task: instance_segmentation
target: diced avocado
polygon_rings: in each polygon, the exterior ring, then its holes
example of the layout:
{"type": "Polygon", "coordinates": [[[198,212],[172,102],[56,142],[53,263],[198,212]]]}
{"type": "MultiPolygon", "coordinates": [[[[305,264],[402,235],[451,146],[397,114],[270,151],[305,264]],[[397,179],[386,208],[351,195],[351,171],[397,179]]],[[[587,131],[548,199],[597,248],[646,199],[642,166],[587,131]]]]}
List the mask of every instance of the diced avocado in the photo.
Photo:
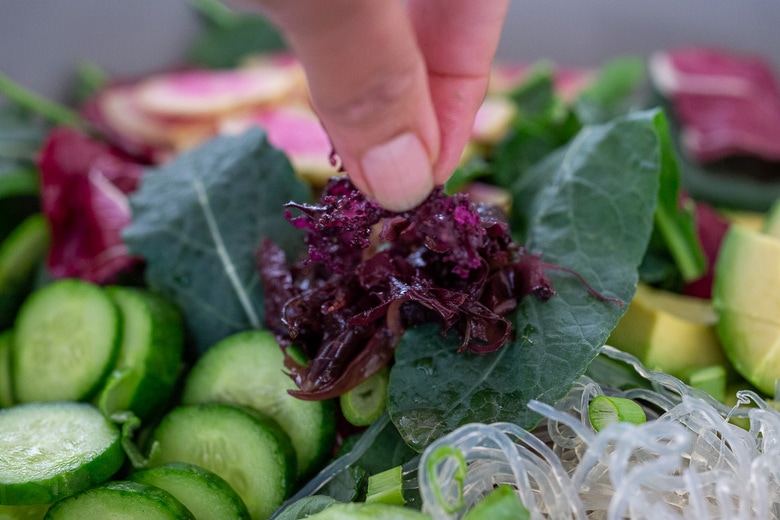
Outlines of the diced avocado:
{"type": "Polygon", "coordinates": [[[733,226],[724,237],[715,270],[713,290],[713,305],[719,319],[716,330],[725,351],[737,372],[761,391],[774,396],[776,379],[780,377],[780,239],[739,226],[733,226]]]}
{"type": "Polygon", "coordinates": [[[723,216],[732,224],[739,225],[756,231],[760,231],[767,226],[767,216],[761,212],[745,210],[723,209],[718,212],[723,216]]]}
{"type": "Polygon", "coordinates": [[[663,371],[682,378],[695,370],[712,365],[728,365],[715,332],[716,315],[709,300],[686,296],[652,288],[641,283],[627,311],[621,319],[608,340],[609,344],[634,355],[650,369],[663,371]]]}

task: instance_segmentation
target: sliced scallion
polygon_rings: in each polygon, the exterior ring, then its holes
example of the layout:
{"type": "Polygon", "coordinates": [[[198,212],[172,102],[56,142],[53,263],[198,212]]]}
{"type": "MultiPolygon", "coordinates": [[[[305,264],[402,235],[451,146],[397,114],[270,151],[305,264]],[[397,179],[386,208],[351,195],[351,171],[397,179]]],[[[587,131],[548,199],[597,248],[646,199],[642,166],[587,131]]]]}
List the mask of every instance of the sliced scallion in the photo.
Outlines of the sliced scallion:
{"type": "Polygon", "coordinates": [[[588,414],[591,424],[596,431],[600,431],[609,425],[618,422],[625,422],[635,424],[641,424],[646,422],[646,414],[640,405],[634,401],[630,399],[619,397],[613,397],[601,395],[592,399],[588,408],[588,414]]]}

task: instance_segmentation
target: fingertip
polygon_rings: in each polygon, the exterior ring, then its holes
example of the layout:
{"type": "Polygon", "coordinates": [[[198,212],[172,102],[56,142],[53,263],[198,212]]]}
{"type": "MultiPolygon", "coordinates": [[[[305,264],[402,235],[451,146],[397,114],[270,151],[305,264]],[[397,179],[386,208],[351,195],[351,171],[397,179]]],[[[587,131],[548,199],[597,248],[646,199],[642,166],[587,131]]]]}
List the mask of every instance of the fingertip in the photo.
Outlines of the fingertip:
{"type": "Polygon", "coordinates": [[[409,131],[371,148],[363,155],[360,163],[363,179],[367,185],[369,194],[382,206],[393,211],[406,211],[418,205],[431,193],[434,183],[431,161],[426,148],[418,136],[409,131]]]}

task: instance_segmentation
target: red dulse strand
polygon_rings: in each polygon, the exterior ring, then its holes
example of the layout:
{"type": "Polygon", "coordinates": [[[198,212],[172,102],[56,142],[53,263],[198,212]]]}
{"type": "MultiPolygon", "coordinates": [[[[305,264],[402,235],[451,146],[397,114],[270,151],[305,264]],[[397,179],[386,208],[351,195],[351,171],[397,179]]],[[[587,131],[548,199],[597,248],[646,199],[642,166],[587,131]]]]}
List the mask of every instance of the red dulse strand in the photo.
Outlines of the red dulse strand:
{"type": "Polygon", "coordinates": [[[331,180],[317,205],[288,203],[288,221],[306,232],[307,257],[289,267],[281,249],[266,241],[259,253],[259,264],[266,295],[266,323],[283,345],[298,344],[312,360],[304,366],[287,357],[286,365],[299,389],[291,393],[303,399],[331,399],[349,390],[390,362],[404,329],[426,322],[439,322],[444,333],[454,328],[462,338],[459,350],[482,354],[496,351],[511,340],[512,326],[504,316],[515,309],[520,298],[531,293],[543,301],[555,294],[539,256],[529,254],[511,239],[507,226],[494,208],[473,204],[464,193],[447,197],[439,187],[418,208],[402,213],[389,212],[363,196],[346,178],[331,180]],[[291,209],[301,213],[293,217],[291,209]]]}

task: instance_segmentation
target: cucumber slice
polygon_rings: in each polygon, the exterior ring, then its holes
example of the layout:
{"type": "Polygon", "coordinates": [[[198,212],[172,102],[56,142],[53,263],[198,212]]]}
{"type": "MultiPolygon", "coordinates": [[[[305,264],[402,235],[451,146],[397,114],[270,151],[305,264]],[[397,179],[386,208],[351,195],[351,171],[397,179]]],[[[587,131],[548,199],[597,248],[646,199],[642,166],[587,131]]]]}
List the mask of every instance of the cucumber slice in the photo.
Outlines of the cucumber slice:
{"type": "Polygon", "coordinates": [[[192,464],[180,462],[174,462],[155,468],[143,470],[131,475],[130,480],[156,486],[169,492],[191,512],[197,520],[249,520],[250,516],[245,504],[232,487],[223,479],[214,473],[199,466],[192,464]]]}
{"type": "Polygon", "coordinates": [[[149,467],[156,467],[172,462],[187,462],[198,465],[217,474],[230,484],[246,504],[252,519],[267,519],[289,494],[295,475],[295,454],[288,438],[274,421],[246,408],[219,404],[178,406],[164,416],[150,438],[152,448],[149,457],[149,467]]]}
{"type": "Polygon", "coordinates": [[[49,234],[48,225],[42,214],[35,214],[28,217],[15,228],[0,244],[0,329],[11,326],[22,302],[33,286],[34,274],[43,261],[49,244],[49,234]]]}
{"type": "MultiPolygon", "coordinates": [[[[288,391],[297,387],[285,372],[283,352],[271,333],[267,331],[250,330],[230,336],[210,348],[196,363],[189,374],[185,383],[182,399],[183,404],[194,404],[212,402],[242,405],[258,410],[273,418],[290,437],[298,459],[297,475],[303,476],[315,469],[328,457],[335,441],[335,403],[331,401],[304,401],[291,396],[288,391]]],[[[297,355],[298,351],[290,350],[291,355],[297,355]]]]}
{"type": "Polygon", "coordinates": [[[118,427],[102,415],[97,408],[88,403],[31,403],[0,410],[0,504],[13,505],[49,504],[59,499],[79,492],[91,486],[102,483],[116,473],[125,460],[118,427]]]}
{"type": "Polygon", "coordinates": [[[76,279],[63,279],[40,288],[27,298],[19,312],[14,329],[12,357],[12,375],[15,396],[18,402],[44,401],[78,401],[88,399],[101,385],[113,364],[119,342],[121,329],[117,307],[101,287],[76,279]]]}
{"type": "MultiPolygon", "coordinates": [[[[11,349],[11,340],[12,330],[7,330],[0,333],[0,408],[6,408],[14,405],[11,377],[10,359],[11,349]]],[[[0,520],[2,520],[2,516],[0,516],[0,520]]]]}
{"type": "Polygon", "coordinates": [[[146,290],[118,286],[106,288],[108,293],[120,310],[122,335],[116,362],[97,398],[99,408],[108,416],[118,411],[131,410],[140,418],[147,418],[160,409],[171,395],[182,365],[183,335],[182,317],[176,306],[164,298],[146,290]]]}
{"type": "Polygon", "coordinates": [[[64,499],[54,504],[46,513],[44,520],[103,520],[107,519],[170,520],[194,520],[192,513],[168,492],[154,486],[130,481],[113,481],[64,499]]]}

